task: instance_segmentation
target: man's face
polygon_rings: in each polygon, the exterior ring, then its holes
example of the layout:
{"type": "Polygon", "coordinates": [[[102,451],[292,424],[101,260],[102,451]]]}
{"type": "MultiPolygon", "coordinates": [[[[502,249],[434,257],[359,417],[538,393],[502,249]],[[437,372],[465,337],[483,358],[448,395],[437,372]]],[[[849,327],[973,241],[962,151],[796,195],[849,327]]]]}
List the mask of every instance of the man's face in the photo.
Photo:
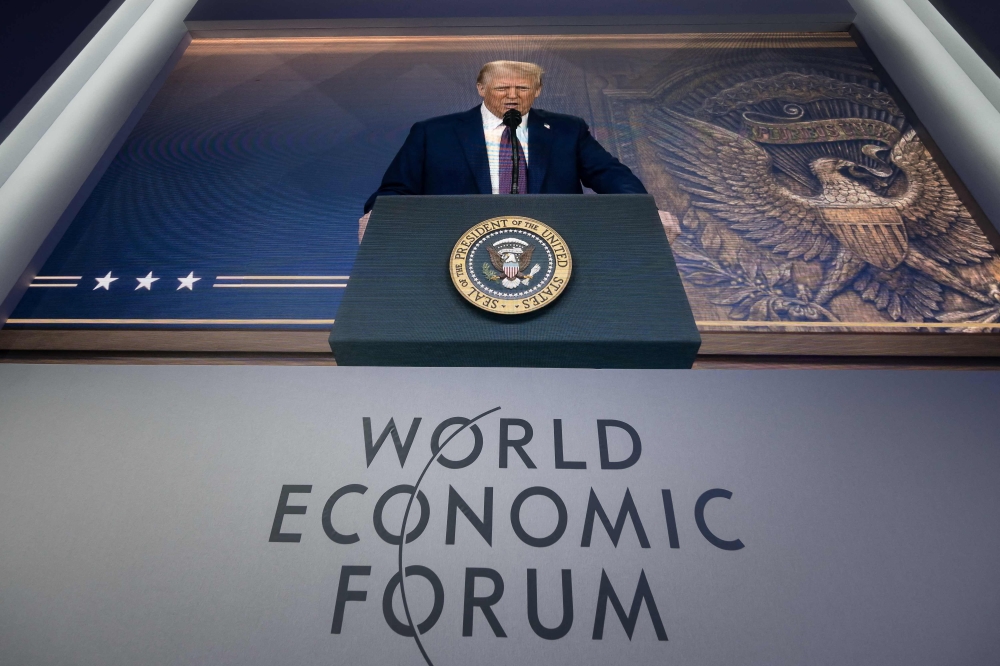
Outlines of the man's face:
{"type": "Polygon", "coordinates": [[[477,85],[478,92],[483,99],[488,110],[501,119],[508,109],[517,109],[523,115],[528,113],[534,101],[541,92],[541,85],[537,84],[534,79],[515,72],[501,70],[495,73],[483,83],[477,85]]]}

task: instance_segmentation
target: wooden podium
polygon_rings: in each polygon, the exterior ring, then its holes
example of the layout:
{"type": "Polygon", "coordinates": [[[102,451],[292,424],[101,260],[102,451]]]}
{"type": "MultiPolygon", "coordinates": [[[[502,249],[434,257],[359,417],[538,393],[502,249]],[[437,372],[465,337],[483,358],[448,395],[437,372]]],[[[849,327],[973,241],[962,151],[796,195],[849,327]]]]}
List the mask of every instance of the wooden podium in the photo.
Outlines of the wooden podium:
{"type": "Polygon", "coordinates": [[[580,367],[593,368],[691,368],[701,340],[651,195],[473,195],[469,196],[389,196],[378,198],[330,336],[330,346],[339,365],[580,367]],[[501,216],[533,218],[560,233],[572,255],[572,275],[558,297],[541,309],[514,315],[495,314],[475,307],[460,294],[449,275],[449,260],[457,241],[476,223],[501,216]]]}

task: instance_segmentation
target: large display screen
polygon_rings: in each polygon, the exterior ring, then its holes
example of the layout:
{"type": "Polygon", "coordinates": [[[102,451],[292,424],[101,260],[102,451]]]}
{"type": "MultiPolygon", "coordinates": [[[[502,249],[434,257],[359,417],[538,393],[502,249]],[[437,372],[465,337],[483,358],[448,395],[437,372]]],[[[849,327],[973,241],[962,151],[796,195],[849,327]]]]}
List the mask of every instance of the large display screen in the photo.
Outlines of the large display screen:
{"type": "Polygon", "coordinates": [[[484,62],[501,59],[536,62],[545,70],[543,91],[535,107],[582,117],[603,146],[633,170],[656,200],[701,331],[884,332],[984,333],[1000,327],[1000,259],[903,111],[850,35],[831,33],[791,35],[616,35],[194,39],[8,322],[11,327],[330,327],[352,269],[362,209],[415,121],[474,108],[480,101],[474,80],[484,62]]]}

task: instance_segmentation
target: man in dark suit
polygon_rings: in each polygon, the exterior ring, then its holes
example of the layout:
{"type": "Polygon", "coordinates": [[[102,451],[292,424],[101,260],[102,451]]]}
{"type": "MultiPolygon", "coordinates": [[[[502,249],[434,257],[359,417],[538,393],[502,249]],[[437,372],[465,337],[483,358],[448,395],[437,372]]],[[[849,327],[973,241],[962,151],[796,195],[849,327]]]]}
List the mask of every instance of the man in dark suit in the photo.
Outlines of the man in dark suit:
{"type": "Polygon", "coordinates": [[[406,140],[387,170],[379,188],[367,201],[359,225],[360,240],[377,197],[392,195],[510,194],[512,171],[510,129],[503,125],[502,118],[509,109],[518,109],[523,121],[516,131],[523,157],[519,166],[519,191],[531,194],[582,194],[584,185],[598,193],[646,193],[644,186],[634,174],[599,144],[581,118],[531,108],[542,89],[542,69],[536,64],[510,61],[494,61],[483,66],[476,81],[483,104],[464,112],[433,118],[414,124],[406,140]]]}

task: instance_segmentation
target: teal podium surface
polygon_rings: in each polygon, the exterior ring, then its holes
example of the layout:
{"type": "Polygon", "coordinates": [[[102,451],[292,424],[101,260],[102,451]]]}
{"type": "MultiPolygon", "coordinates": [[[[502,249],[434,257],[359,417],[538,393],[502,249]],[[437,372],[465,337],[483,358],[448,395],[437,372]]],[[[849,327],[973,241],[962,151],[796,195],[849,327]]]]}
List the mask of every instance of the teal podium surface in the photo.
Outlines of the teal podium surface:
{"type": "MultiPolygon", "coordinates": [[[[339,365],[424,366],[507,366],[618,368],[691,368],[701,340],[652,197],[645,195],[474,195],[470,196],[384,196],[377,201],[330,336],[330,346],[339,365]],[[482,310],[465,299],[451,279],[449,266],[456,244],[472,227],[491,218],[536,220],[560,234],[572,257],[572,274],[552,301],[525,313],[508,315],[482,310]]],[[[506,283],[500,263],[481,262],[471,268],[482,266],[484,289],[501,291],[518,280],[515,267],[506,283]]],[[[519,276],[542,281],[549,266],[544,251],[538,249],[519,276]],[[539,276],[529,275],[531,263],[542,268],[539,276]]],[[[504,230],[490,240],[502,252],[520,242],[504,230]]]]}

